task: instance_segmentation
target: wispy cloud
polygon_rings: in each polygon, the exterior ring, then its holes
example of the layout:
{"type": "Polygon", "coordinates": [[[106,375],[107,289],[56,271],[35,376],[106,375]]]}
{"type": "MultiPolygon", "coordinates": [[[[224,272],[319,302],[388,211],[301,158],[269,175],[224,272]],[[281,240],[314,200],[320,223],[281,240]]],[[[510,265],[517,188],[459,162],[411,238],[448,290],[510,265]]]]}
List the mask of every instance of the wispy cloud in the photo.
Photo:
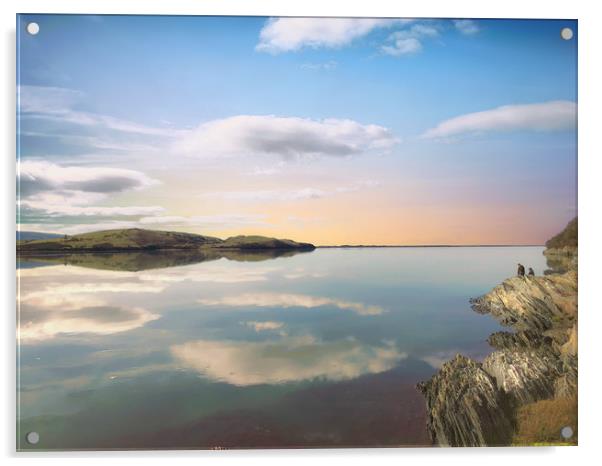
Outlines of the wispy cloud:
{"type": "Polygon", "coordinates": [[[463,19],[459,20],[454,20],[454,25],[456,29],[460,32],[465,35],[473,35],[479,32],[480,28],[477,22],[473,20],[467,19],[463,19]]]}
{"type": "Polygon", "coordinates": [[[209,199],[221,199],[233,201],[252,202],[285,202],[318,199],[334,196],[335,195],[356,192],[363,189],[379,186],[379,182],[371,180],[367,180],[350,186],[344,186],[333,188],[318,188],[310,187],[295,189],[257,190],[249,191],[226,191],[202,194],[202,197],[209,199]]]}
{"type": "Polygon", "coordinates": [[[422,42],[425,38],[433,38],[438,36],[439,32],[437,28],[434,24],[424,24],[421,23],[413,25],[406,29],[394,32],[389,36],[387,44],[380,47],[383,53],[394,56],[410,55],[421,51],[423,47],[422,42]]]}
{"type": "Polygon", "coordinates": [[[244,214],[239,214],[200,215],[196,216],[162,216],[144,217],[139,220],[138,224],[143,226],[168,224],[174,226],[179,226],[183,227],[192,226],[216,227],[227,228],[252,225],[265,225],[266,215],[260,214],[244,214]]]}
{"type": "Polygon", "coordinates": [[[54,87],[22,85],[18,87],[20,155],[25,158],[33,156],[59,159],[64,161],[75,155],[82,156],[82,160],[100,160],[102,164],[109,160],[122,162],[133,158],[146,159],[151,155],[165,154],[172,140],[185,134],[188,130],[159,125],[149,125],[94,112],[89,109],[94,104],[94,98],[78,90],[54,87]]]}
{"type": "Polygon", "coordinates": [[[281,172],[282,163],[284,163],[285,162],[280,162],[277,166],[263,167],[255,167],[251,172],[247,173],[254,176],[268,176],[277,174],[281,172]]]}
{"type": "Polygon", "coordinates": [[[82,91],[63,88],[25,85],[20,85],[18,89],[19,108],[21,118],[32,118],[52,120],[83,126],[100,127],[121,132],[145,135],[173,137],[177,136],[179,132],[173,129],[149,126],[118,118],[112,116],[77,110],[75,105],[82,102],[85,95],[82,91]]]}
{"type": "Polygon", "coordinates": [[[296,190],[266,190],[244,191],[228,191],[203,194],[202,198],[213,199],[218,198],[232,201],[253,202],[290,201],[314,199],[318,199],[328,196],[327,192],[323,190],[314,188],[303,188],[296,190]]]}
{"type": "Polygon", "coordinates": [[[296,51],[306,47],[312,48],[329,47],[339,47],[349,44],[355,39],[366,35],[378,28],[384,28],[405,22],[410,20],[389,19],[337,18],[274,18],[267,21],[260,33],[259,42],[256,47],[257,51],[273,53],[296,51]]]}
{"type": "Polygon", "coordinates": [[[352,120],[331,119],[315,120],[305,118],[250,115],[240,115],[201,124],[198,128],[179,140],[175,148],[179,152],[199,157],[250,155],[275,155],[286,159],[306,157],[328,156],[341,157],[376,151],[386,151],[399,142],[388,128],[372,124],[365,125],[352,120]]]}
{"type": "Polygon", "coordinates": [[[78,217],[135,217],[158,214],[165,210],[159,206],[117,206],[113,207],[109,206],[96,206],[76,205],[76,203],[85,202],[81,198],[73,193],[64,193],[60,195],[37,195],[29,199],[23,200],[19,202],[21,209],[27,209],[51,217],[57,216],[78,217]]]}
{"type": "MultiPolygon", "coordinates": [[[[91,207],[78,210],[78,206],[67,206],[71,200],[65,200],[66,207],[61,208],[59,205],[46,203],[33,206],[38,208],[40,213],[45,213],[49,220],[44,223],[22,222],[18,225],[20,230],[47,232],[58,232],[66,234],[75,234],[112,229],[140,228],[161,229],[193,229],[209,232],[218,230],[254,226],[268,226],[265,215],[259,214],[228,214],[193,216],[159,215],[165,210],[161,207],[137,207],[111,208],[91,207]],[[56,216],[72,217],[80,223],[76,224],[52,221],[56,216]],[[102,221],[101,217],[108,217],[131,216],[135,219],[102,221]],[[50,215],[48,211],[55,211],[55,215],[50,215]]],[[[22,205],[32,209],[32,204],[29,202],[22,205]]],[[[31,216],[32,212],[27,213],[21,217],[31,216]]]]}
{"type": "Polygon", "coordinates": [[[280,330],[285,324],[281,322],[271,321],[248,321],[240,323],[243,324],[253,329],[257,332],[280,330]]]}
{"type": "Polygon", "coordinates": [[[76,104],[80,102],[85,94],[81,91],[57,87],[34,86],[28,85],[21,85],[17,88],[19,103],[19,108],[22,113],[35,113],[52,115],[65,113],[76,104]]]}
{"type": "Polygon", "coordinates": [[[330,70],[335,69],[338,65],[337,61],[331,60],[323,63],[304,63],[300,65],[301,70],[302,69],[313,70],[330,70]]]}
{"type": "Polygon", "coordinates": [[[557,131],[573,129],[576,123],[577,103],[568,101],[551,101],[542,103],[517,105],[507,105],[484,111],[466,114],[441,122],[435,127],[425,132],[422,137],[429,138],[445,138],[467,133],[474,133],[494,131],[557,131]]]}

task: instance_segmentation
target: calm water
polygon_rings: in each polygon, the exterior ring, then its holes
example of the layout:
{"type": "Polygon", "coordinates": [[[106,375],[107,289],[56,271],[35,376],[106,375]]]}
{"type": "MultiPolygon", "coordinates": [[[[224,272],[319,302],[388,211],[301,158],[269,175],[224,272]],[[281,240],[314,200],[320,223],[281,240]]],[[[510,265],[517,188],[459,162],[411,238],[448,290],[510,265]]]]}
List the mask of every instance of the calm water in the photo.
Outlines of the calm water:
{"type": "Polygon", "coordinates": [[[431,376],[441,363],[459,353],[482,359],[490,350],[484,339],[500,327],[492,318],[471,312],[468,299],[482,294],[513,273],[519,261],[543,274],[545,263],[541,247],[503,248],[413,248],[323,249],[287,257],[235,256],[228,258],[188,258],[184,255],[123,254],[108,256],[81,256],[24,262],[20,266],[20,313],[19,448],[24,449],[267,447],[427,445],[424,401],[413,385],[431,376]],[[22,439],[29,430],[40,433],[40,444],[31,447],[22,439]]]}

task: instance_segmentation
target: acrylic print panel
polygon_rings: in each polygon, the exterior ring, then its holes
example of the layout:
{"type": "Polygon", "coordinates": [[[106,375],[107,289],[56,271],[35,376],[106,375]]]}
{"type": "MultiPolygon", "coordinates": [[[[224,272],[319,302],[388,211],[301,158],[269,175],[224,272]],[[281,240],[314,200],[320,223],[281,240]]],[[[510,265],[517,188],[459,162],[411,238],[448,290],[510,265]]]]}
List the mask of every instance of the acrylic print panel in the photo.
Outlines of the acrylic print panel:
{"type": "Polygon", "coordinates": [[[18,450],[276,448],[322,447],[575,445],[577,441],[577,332],[576,85],[577,21],[568,20],[514,20],[26,15],[17,17],[18,43],[18,380],[18,450]]]}

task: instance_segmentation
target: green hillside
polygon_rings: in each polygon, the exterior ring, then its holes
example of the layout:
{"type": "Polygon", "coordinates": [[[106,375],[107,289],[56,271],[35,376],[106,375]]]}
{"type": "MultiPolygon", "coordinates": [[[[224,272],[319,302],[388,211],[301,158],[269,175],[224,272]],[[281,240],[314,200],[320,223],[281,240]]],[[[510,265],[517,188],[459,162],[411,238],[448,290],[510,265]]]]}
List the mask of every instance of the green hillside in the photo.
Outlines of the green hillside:
{"type": "Polygon", "coordinates": [[[546,242],[546,248],[560,249],[566,247],[572,248],[576,248],[578,244],[578,221],[576,216],[574,219],[569,222],[562,232],[556,235],[546,242]]]}
{"type": "Polygon", "coordinates": [[[188,233],[149,230],[136,228],[101,231],[50,239],[17,241],[17,250],[20,254],[53,253],[104,252],[148,251],[165,250],[182,250],[211,249],[215,248],[239,250],[246,249],[260,250],[265,249],[278,249],[289,250],[296,249],[311,250],[315,247],[308,243],[299,243],[289,240],[257,236],[239,236],[229,238],[225,241],[219,238],[188,233]]]}
{"type": "Polygon", "coordinates": [[[224,241],[216,246],[219,248],[244,249],[314,249],[313,245],[309,243],[300,243],[286,239],[281,239],[259,236],[237,236],[228,238],[224,241]]]}

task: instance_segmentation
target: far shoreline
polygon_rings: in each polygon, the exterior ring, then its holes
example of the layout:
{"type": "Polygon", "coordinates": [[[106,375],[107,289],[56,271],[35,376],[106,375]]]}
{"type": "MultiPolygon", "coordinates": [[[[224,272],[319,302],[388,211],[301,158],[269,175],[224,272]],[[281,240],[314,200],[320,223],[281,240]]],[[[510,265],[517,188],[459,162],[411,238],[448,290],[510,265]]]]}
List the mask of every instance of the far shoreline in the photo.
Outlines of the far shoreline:
{"type": "Polygon", "coordinates": [[[315,249],[331,249],[335,248],[344,249],[371,248],[470,248],[509,247],[507,248],[516,247],[545,247],[545,244],[508,245],[500,244],[484,244],[482,245],[317,245],[315,249]]]}

